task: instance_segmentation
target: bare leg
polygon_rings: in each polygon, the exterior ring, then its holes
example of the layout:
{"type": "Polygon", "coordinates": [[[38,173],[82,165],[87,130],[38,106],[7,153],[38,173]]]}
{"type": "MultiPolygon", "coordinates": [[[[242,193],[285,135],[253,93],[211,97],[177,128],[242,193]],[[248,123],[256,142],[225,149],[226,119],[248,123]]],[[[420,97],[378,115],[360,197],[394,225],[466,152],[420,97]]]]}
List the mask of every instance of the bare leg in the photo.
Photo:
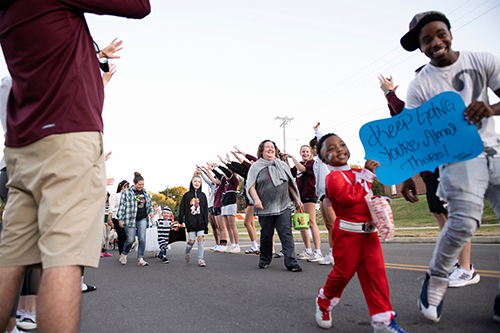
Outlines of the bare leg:
{"type": "Polygon", "coordinates": [[[14,317],[10,317],[9,322],[8,320],[7,326],[5,330],[5,332],[11,332],[16,326],[16,318],[14,317]]]}
{"type": "Polygon", "coordinates": [[[81,299],[81,266],[62,266],[45,269],[42,275],[38,297],[37,316],[38,332],[73,332],[77,333],[79,326],[81,299]]]}
{"type": "Polygon", "coordinates": [[[444,225],[447,221],[447,214],[441,214],[433,213],[434,216],[439,227],[439,230],[442,230],[444,226],[444,225]]]}
{"type": "Polygon", "coordinates": [[[222,218],[224,225],[227,231],[228,236],[228,240],[230,240],[230,244],[232,244],[234,243],[234,239],[233,230],[229,223],[228,218],[230,216],[224,215],[222,218]]]}
{"type": "Polygon", "coordinates": [[[81,270],[81,266],[62,266],[49,268],[44,270],[40,284],[40,291],[38,295],[38,316],[37,314],[38,330],[41,332],[73,332],[77,333],[80,320],[80,309],[82,292],[80,288],[81,270]]]}
{"type": "Polygon", "coordinates": [[[228,216],[225,216],[226,224],[228,231],[229,233],[230,231],[231,243],[236,245],[239,244],[239,233],[235,223],[235,216],[230,215],[226,215],[228,216]]]}
{"type": "Polygon", "coordinates": [[[469,241],[463,248],[458,257],[458,264],[463,268],[468,271],[472,270],[471,269],[470,254],[471,256],[471,241],[469,241]]]}
{"type": "Polygon", "coordinates": [[[227,232],[225,224],[225,222],[222,216],[218,216],[216,217],[215,218],[217,223],[219,234],[219,239],[222,240],[227,240],[227,232]]]}
{"type": "Polygon", "coordinates": [[[218,227],[215,218],[212,214],[209,214],[209,221],[211,225],[212,228],[215,241],[215,244],[219,244],[219,236],[218,227]]]}
{"type": "MultiPolygon", "coordinates": [[[[304,212],[309,214],[309,220],[310,228],[312,233],[314,245],[316,250],[320,250],[321,249],[320,244],[321,244],[320,235],[319,229],[316,223],[316,204],[314,203],[305,203],[304,206],[304,212]]],[[[310,246],[306,247],[310,249],[310,246]]]]}
{"type": "Polygon", "coordinates": [[[0,267],[0,332],[5,332],[8,323],[18,294],[19,293],[22,280],[26,271],[26,267],[22,266],[15,266],[13,267],[0,267]]]}
{"type": "Polygon", "coordinates": [[[246,213],[244,222],[244,226],[245,226],[249,235],[251,242],[256,241],[257,235],[254,220],[254,216],[253,214],[254,210],[253,206],[248,206],[246,209],[246,213]]]}

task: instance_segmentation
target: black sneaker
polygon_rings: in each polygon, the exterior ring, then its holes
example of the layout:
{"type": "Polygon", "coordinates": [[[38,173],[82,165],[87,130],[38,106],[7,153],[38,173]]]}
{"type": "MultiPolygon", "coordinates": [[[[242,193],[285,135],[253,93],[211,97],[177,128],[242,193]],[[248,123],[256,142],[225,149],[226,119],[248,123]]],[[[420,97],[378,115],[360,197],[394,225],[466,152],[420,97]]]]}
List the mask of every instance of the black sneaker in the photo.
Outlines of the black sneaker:
{"type": "Polygon", "coordinates": [[[267,269],[268,267],[268,265],[263,263],[259,263],[258,266],[260,269],[267,269]]]}
{"type": "Polygon", "coordinates": [[[302,268],[298,265],[290,267],[287,269],[292,272],[301,272],[302,270],[302,268]]]}
{"type": "Polygon", "coordinates": [[[163,255],[161,259],[164,264],[168,264],[169,262],[169,261],[166,255],[163,255]]]}

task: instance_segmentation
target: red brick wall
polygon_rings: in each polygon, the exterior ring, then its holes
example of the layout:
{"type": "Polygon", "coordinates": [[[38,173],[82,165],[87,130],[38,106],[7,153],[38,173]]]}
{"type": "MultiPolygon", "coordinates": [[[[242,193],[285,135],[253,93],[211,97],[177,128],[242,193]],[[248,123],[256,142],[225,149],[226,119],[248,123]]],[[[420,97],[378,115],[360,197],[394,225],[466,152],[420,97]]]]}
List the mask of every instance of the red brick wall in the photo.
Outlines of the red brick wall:
{"type": "MultiPolygon", "coordinates": [[[[415,181],[416,189],[418,195],[426,193],[426,189],[425,184],[419,174],[416,175],[411,178],[415,181]]],[[[402,184],[398,184],[397,186],[396,184],[396,194],[392,195],[390,186],[384,186],[385,191],[385,195],[392,198],[399,198],[403,197],[401,193],[401,188],[402,184]]]]}

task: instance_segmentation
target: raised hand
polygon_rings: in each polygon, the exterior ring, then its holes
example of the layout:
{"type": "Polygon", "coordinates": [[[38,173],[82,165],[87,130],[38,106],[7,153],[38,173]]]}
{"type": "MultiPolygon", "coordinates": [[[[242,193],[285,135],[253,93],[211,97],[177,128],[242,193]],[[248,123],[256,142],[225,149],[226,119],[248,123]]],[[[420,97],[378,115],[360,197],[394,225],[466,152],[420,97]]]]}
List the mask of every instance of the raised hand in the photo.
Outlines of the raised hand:
{"type": "Polygon", "coordinates": [[[113,59],[120,58],[120,56],[114,54],[123,49],[123,47],[119,47],[124,43],[122,42],[124,41],[120,40],[118,42],[116,37],[110,44],[110,45],[100,51],[104,54],[104,57],[106,57],[109,59],[113,59]]]}

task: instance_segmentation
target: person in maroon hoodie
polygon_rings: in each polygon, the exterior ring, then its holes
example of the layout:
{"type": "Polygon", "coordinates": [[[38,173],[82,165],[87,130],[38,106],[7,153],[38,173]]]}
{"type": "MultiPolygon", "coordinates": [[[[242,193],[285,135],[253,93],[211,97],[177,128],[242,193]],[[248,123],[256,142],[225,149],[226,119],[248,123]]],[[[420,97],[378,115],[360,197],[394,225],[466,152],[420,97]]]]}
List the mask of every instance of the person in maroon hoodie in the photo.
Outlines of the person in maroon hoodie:
{"type": "Polygon", "coordinates": [[[106,193],[106,179],[102,141],[103,122],[102,113],[104,94],[96,51],[84,17],[84,13],[106,14],[131,18],[143,18],[150,13],[150,0],[58,0],[0,0],[0,42],[13,83],[7,106],[7,130],[5,156],[10,190],[0,248],[0,333],[4,330],[27,266],[40,265],[43,271],[38,298],[37,319],[39,332],[78,332],[81,301],[81,266],[97,267],[101,240],[102,218],[106,193]]]}

